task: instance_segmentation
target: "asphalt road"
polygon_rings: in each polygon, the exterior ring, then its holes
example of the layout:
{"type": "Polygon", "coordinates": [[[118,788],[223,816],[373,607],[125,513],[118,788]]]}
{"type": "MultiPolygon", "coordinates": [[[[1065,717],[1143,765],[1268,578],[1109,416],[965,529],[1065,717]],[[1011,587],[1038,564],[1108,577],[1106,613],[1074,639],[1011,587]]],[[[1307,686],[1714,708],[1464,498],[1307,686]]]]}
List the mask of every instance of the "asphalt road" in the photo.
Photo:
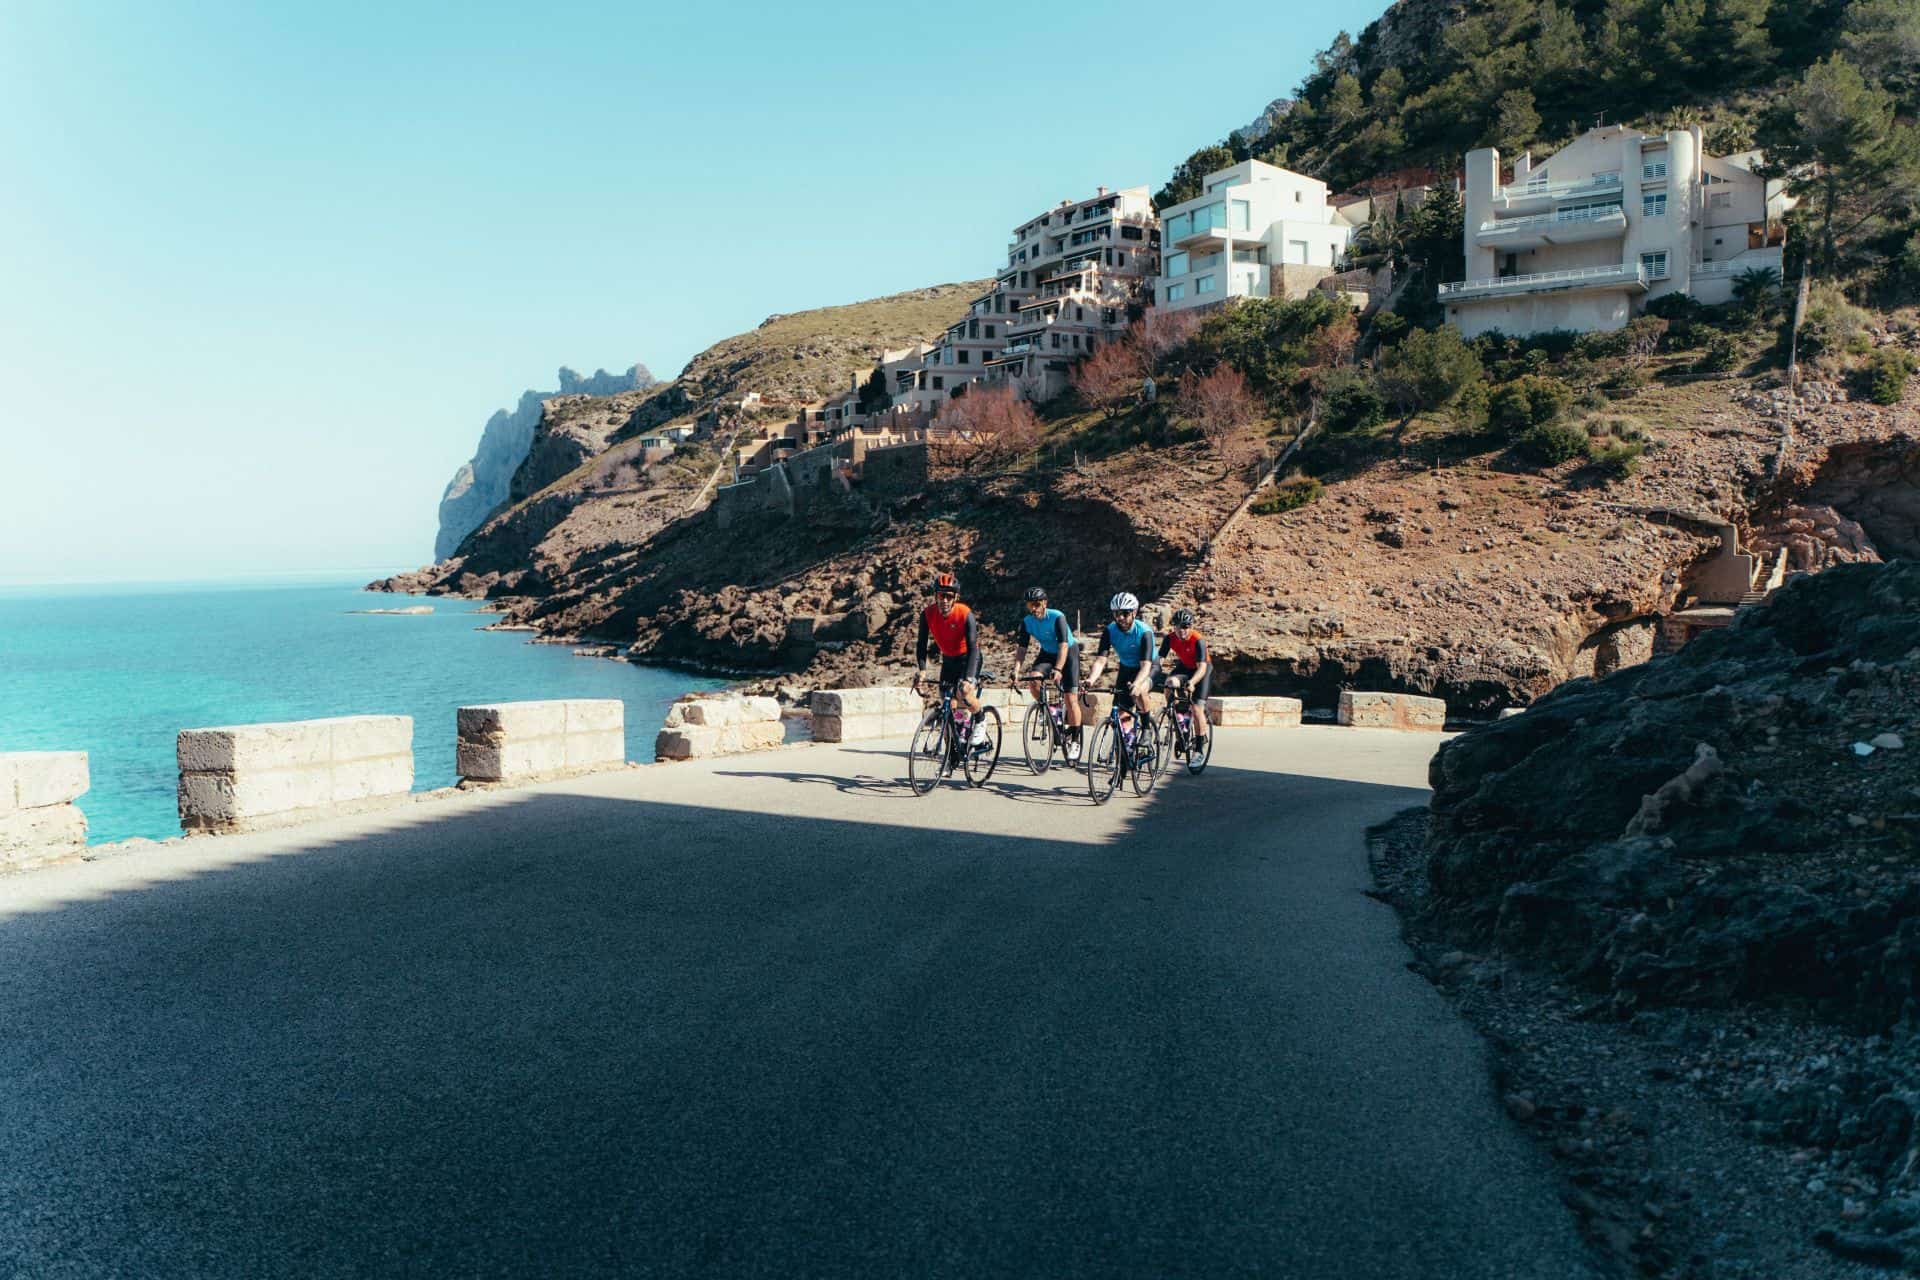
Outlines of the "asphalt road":
{"type": "Polygon", "coordinates": [[[906,794],[894,752],[809,747],[485,795],[273,835],[207,840],[0,880],[0,1274],[242,1276],[356,1274],[1084,1275],[1480,1278],[1585,1276],[1584,1256],[1545,1164],[1500,1112],[1476,1037],[1406,965],[1392,912],[1367,898],[1363,827],[1419,800],[1432,737],[1310,728],[1227,732],[1209,773],[1095,810],[1061,775],[1002,774],[984,793],[906,794]]]}

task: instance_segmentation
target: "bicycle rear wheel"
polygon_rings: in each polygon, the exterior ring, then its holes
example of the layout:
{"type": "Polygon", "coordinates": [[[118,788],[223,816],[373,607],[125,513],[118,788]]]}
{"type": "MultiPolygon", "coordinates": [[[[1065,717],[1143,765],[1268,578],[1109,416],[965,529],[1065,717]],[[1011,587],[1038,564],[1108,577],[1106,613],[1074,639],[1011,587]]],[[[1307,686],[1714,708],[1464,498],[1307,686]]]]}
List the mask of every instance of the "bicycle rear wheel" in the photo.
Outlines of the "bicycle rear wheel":
{"type": "Polygon", "coordinates": [[[983,785],[989,780],[997,765],[1002,745],[1002,725],[997,707],[983,706],[976,723],[986,730],[987,743],[983,746],[975,746],[971,741],[963,747],[963,766],[970,785],[977,788],[983,785]]]}
{"type": "Polygon", "coordinates": [[[1022,740],[1027,764],[1034,775],[1045,774],[1051,765],[1054,748],[1052,723],[1045,702],[1036,702],[1028,707],[1023,720],[1022,740]]]}
{"type": "Polygon", "coordinates": [[[1156,777],[1165,774],[1172,766],[1176,736],[1176,727],[1171,713],[1163,711],[1156,719],[1155,750],[1156,748],[1155,769],[1156,777]]]}
{"type": "Polygon", "coordinates": [[[908,763],[909,786],[916,795],[926,795],[947,771],[949,758],[946,737],[947,723],[937,706],[927,712],[912,738],[908,763]]]}
{"type": "Polygon", "coordinates": [[[1152,790],[1161,770],[1160,759],[1160,721],[1146,712],[1137,712],[1134,748],[1129,770],[1131,787],[1136,795],[1143,796],[1152,790]]]}
{"type": "Polygon", "coordinates": [[[1086,752],[1086,767],[1090,794],[1095,804],[1105,804],[1116,788],[1125,769],[1125,753],[1116,724],[1110,719],[1101,723],[1093,735],[1086,752]]]}

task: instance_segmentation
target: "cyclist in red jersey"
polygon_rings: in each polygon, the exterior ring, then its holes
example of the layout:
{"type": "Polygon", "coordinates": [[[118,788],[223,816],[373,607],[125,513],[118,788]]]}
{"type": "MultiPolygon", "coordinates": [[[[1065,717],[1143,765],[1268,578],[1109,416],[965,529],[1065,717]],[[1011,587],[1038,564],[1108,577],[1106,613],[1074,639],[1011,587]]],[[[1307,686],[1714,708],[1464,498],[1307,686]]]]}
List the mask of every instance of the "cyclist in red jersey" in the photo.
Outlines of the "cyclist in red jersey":
{"type": "Polygon", "coordinates": [[[1170,628],[1163,638],[1160,654],[1163,672],[1168,683],[1183,682],[1191,689],[1194,709],[1195,737],[1203,741],[1209,732],[1205,706],[1210,688],[1211,662],[1206,642],[1195,626],[1195,616],[1192,610],[1182,608],[1173,615],[1170,628]],[[1174,660],[1170,670],[1166,663],[1170,655],[1174,660]]]}
{"type": "Polygon", "coordinates": [[[976,621],[970,607],[960,602],[957,580],[951,572],[941,572],[933,583],[934,603],[925,607],[920,616],[916,648],[916,672],[913,687],[919,693],[930,648],[936,648],[941,656],[939,685],[953,687],[961,704],[974,716],[971,745],[982,745],[988,741],[977,692],[981,663],[976,621]]]}

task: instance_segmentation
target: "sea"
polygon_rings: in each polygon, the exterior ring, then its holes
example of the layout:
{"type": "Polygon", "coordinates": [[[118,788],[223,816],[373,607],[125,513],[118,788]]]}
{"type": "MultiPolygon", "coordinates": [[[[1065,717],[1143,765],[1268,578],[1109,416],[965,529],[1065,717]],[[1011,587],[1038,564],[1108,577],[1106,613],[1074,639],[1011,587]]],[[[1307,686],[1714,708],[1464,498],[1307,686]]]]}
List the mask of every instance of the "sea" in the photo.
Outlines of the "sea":
{"type": "Polygon", "coordinates": [[[108,586],[0,587],[0,750],[83,750],[89,753],[91,788],[78,802],[88,818],[91,843],[177,836],[175,738],[182,728],[370,714],[413,716],[416,790],[455,783],[455,709],[481,702],[563,698],[620,698],[624,703],[629,760],[648,761],[666,709],[680,693],[723,684],[713,678],[613,660],[576,657],[567,645],[528,644],[528,633],[482,631],[495,616],[479,612],[479,602],[370,593],[359,589],[369,573],[352,580],[318,578],[108,586]],[[431,604],[432,615],[389,616],[354,611],[431,604]]]}

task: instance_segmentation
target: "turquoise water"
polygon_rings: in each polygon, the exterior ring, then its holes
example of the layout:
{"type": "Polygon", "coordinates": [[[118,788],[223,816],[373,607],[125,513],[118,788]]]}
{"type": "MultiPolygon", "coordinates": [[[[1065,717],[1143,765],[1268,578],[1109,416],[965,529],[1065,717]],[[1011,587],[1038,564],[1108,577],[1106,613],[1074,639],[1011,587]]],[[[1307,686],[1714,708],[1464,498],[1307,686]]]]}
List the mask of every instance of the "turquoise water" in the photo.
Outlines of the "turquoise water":
{"type": "Polygon", "coordinates": [[[525,633],[485,633],[476,602],[364,594],[354,583],[224,584],[0,588],[0,750],[79,750],[89,752],[92,788],[81,800],[93,842],[177,835],[175,736],[181,728],[358,714],[412,715],[417,789],[454,783],[455,708],[479,702],[572,697],[623,699],[630,760],[647,761],[666,708],[679,693],[721,683],[694,675],[572,656],[569,647],[527,644],[525,633]],[[431,603],[437,612],[427,616],[356,616],[351,610],[431,603]]]}

